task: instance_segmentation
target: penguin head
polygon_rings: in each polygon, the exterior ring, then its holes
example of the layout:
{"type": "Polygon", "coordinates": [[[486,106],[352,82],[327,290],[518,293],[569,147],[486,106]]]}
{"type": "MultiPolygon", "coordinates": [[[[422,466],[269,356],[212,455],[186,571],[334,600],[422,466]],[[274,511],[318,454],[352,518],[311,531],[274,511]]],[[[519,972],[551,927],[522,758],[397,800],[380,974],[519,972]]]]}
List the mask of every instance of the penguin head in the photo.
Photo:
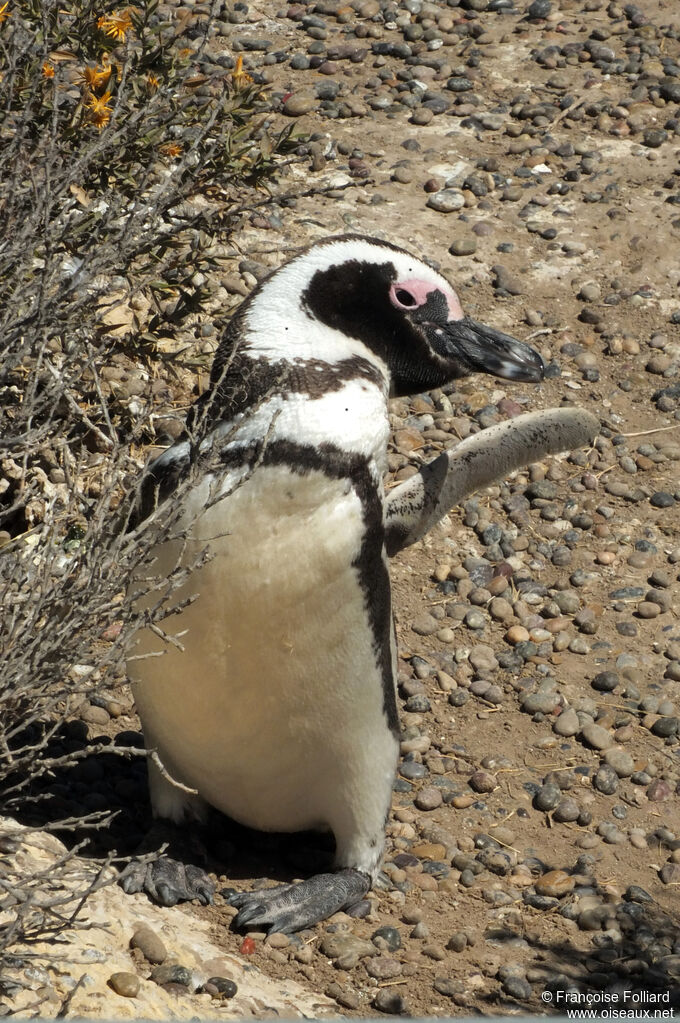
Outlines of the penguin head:
{"type": "Polygon", "coordinates": [[[391,244],[364,236],[346,235],[317,243],[287,264],[294,278],[299,302],[308,320],[307,329],[311,334],[314,321],[355,341],[386,365],[393,394],[403,395],[433,388],[478,371],[517,381],[539,382],[544,376],[544,364],[539,354],[529,345],[465,316],[453,287],[426,263],[391,244]]]}

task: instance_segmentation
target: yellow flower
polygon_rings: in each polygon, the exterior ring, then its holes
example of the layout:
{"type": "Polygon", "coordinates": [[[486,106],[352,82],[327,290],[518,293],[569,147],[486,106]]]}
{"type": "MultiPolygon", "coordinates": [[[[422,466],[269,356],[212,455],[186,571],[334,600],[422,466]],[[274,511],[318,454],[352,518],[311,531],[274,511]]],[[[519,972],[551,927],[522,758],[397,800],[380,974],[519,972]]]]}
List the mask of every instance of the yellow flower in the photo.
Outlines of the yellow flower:
{"type": "Polygon", "coordinates": [[[108,83],[112,70],[111,66],[99,68],[97,65],[92,66],[86,65],[83,70],[79,72],[78,76],[88,89],[95,92],[98,91],[108,83]]]}
{"type": "Polygon", "coordinates": [[[125,9],[99,18],[97,22],[97,28],[110,38],[120,41],[124,41],[127,33],[132,29],[132,22],[129,10],[125,9]]]}
{"type": "Polygon", "coordinates": [[[149,72],[147,76],[147,87],[150,92],[155,92],[158,88],[160,83],[158,78],[153,72],[149,72]]]}
{"type": "Polygon", "coordinates": [[[44,79],[50,79],[54,78],[55,70],[52,64],[47,61],[43,61],[41,72],[44,79]]]}
{"type": "Polygon", "coordinates": [[[177,143],[169,143],[161,146],[160,151],[165,155],[171,158],[175,158],[180,156],[182,152],[182,146],[177,143]]]}
{"type": "Polygon", "coordinates": [[[9,0],[5,0],[7,1],[0,7],[0,24],[1,24],[10,17],[12,12],[8,10],[9,4],[9,0]]]}
{"type": "Polygon", "coordinates": [[[243,70],[243,59],[240,54],[237,58],[235,67],[230,77],[235,87],[239,89],[254,80],[247,72],[243,70]]]}
{"type": "Polygon", "coordinates": [[[95,126],[101,129],[109,122],[112,111],[110,107],[111,93],[107,91],[100,97],[89,95],[86,104],[89,109],[90,119],[95,126]]]}

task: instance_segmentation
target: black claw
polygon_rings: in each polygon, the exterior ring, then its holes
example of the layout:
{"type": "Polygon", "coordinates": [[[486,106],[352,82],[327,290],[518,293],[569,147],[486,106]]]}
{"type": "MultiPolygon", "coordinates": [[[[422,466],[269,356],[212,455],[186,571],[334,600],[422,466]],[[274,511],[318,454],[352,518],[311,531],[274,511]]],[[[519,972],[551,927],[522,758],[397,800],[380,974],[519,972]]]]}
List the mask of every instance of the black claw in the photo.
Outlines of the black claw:
{"type": "Polygon", "coordinates": [[[266,911],[266,907],[262,904],[256,902],[250,905],[245,905],[239,912],[235,920],[236,926],[244,926],[254,921],[259,917],[263,917],[266,911]]]}
{"type": "Polygon", "coordinates": [[[333,874],[316,875],[304,882],[251,892],[231,895],[227,900],[239,910],[231,925],[236,929],[243,927],[266,929],[268,933],[292,933],[313,925],[342,909],[355,904],[366,894],[370,887],[370,878],[362,872],[349,868],[333,874]]]}
{"type": "Polygon", "coordinates": [[[142,885],[138,879],[132,875],[121,877],[120,886],[126,894],[134,894],[139,893],[142,889],[142,885]]]}
{"type": "Polygon", "coordinates": [[[119,884],[128,895],[144,891],[152,901],[164,906],[171,907],[181,902],[197,899],[204,905],[212,904],[215,886],[202,869],[192,865],[185,866],[181,863],[170,858],[163,856],[149,863],[134,862],[120,877],[119,884]]]}
{"type": "Polygon", "coordinates": [[[211,905],[213,901],[215,886],[205,875],[203,871],[190,864],[185,867],[187,887],[190,897],[196,898],[204,905],[211,905]]]}
{"type": "Polygon", "coordinates": [[[225,897],[229,904],[235,908],[239,908],[243,906],[247,903],[251,893],[240,893],[234,892],[234,894],[225,897]]]}
{"type": "Polygon", "coordinates": [[[172,889],[167,883],[159,883],[156,887],[156,898],[162,905],[170,907],[176,905],[181,895],[177,891],[172,889]]]}

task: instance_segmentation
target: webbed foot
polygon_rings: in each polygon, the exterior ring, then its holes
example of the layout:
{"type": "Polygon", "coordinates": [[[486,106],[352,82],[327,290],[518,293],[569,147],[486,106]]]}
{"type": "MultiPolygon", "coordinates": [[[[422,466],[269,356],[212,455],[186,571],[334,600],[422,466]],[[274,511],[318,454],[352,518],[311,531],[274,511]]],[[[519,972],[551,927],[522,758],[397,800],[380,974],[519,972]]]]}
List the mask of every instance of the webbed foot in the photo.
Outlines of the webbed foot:
{"type": "Polygon", "coordinates": [[[309,927],[358,902],[372,888],[369,875],[354,869],[346,869],[333,873],[319,874],[299,883],[235,894],[228,897],[229,904],[240,909],[233,922],[235,928],[265,929],[270,933],[292,933],[309,927]]]}
{"type": "Polygon", "coordinates": [[[206,872],[191,864],[184,864],[167,856],[162,856],[150,862],[134,861],[122,872],[118,882],[125,892],[129,894],[143,892],[153,901],[164,906],[173,906],[180,902],[197,899],[204,905],[212,904],[215,890],[215,885],[206,872]]]}

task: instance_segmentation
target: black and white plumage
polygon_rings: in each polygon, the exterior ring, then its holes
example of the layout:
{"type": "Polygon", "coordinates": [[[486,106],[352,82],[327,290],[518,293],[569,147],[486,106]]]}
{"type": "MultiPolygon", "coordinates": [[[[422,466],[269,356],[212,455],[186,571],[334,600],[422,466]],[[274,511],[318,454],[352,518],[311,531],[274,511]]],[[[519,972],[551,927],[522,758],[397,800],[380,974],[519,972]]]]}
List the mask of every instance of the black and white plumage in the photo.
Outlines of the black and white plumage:
{"type": "MultiPolygon", "coordinates": [[[[148,747],[156,749],[167,774],[185,786],[179,788],[150,763],[150,789],[154,814],[177,821],[202,815],[206,802],[254,829],[283,831],[326,828],[335,834],[337,871],[299,884],[237,896],[238,924],[288,931],[302,928],[358,900],[369,888],[379,868],[398,752],[394,637],[387,556],[418,538],[466,493],[546,453],[574,447],[595,437],[597,421],[583,413],[553,412],[550,422],[529,416],[475,436],[384,497],[382,481],[388,440],[387,396],[420,392],[479,370],[513,379],[539,381],[544,373],[541,358],[531,347],[465,318],[452,286],[430,267],[392,244],[348,235],[313,245],[260,284],[234,316],[215,359],[209,392],[195,405],[188,422],[190,437],[175,444],[151,465],[145,485],[146,512],[171,494],[191,463],[205,459],[205,471],[183,499],[182,518],[190,536],[185,553],[189,559],[208,545],[213,556],[185,589],[200,597],[163,626],[179,635],[178,644],[165,646],[149,629],[140,634],[136,653],[164,653],[130,661],[129,671],[148,747]]],[[[180,884],[161,864],[127,875],[127,890],[144,888],[169,903],[186,894],[210,897],[204,882],[180,884]]],[[[157,548],[157,571],[169,574],[177,560],[177,544],[157,548]]]]}

